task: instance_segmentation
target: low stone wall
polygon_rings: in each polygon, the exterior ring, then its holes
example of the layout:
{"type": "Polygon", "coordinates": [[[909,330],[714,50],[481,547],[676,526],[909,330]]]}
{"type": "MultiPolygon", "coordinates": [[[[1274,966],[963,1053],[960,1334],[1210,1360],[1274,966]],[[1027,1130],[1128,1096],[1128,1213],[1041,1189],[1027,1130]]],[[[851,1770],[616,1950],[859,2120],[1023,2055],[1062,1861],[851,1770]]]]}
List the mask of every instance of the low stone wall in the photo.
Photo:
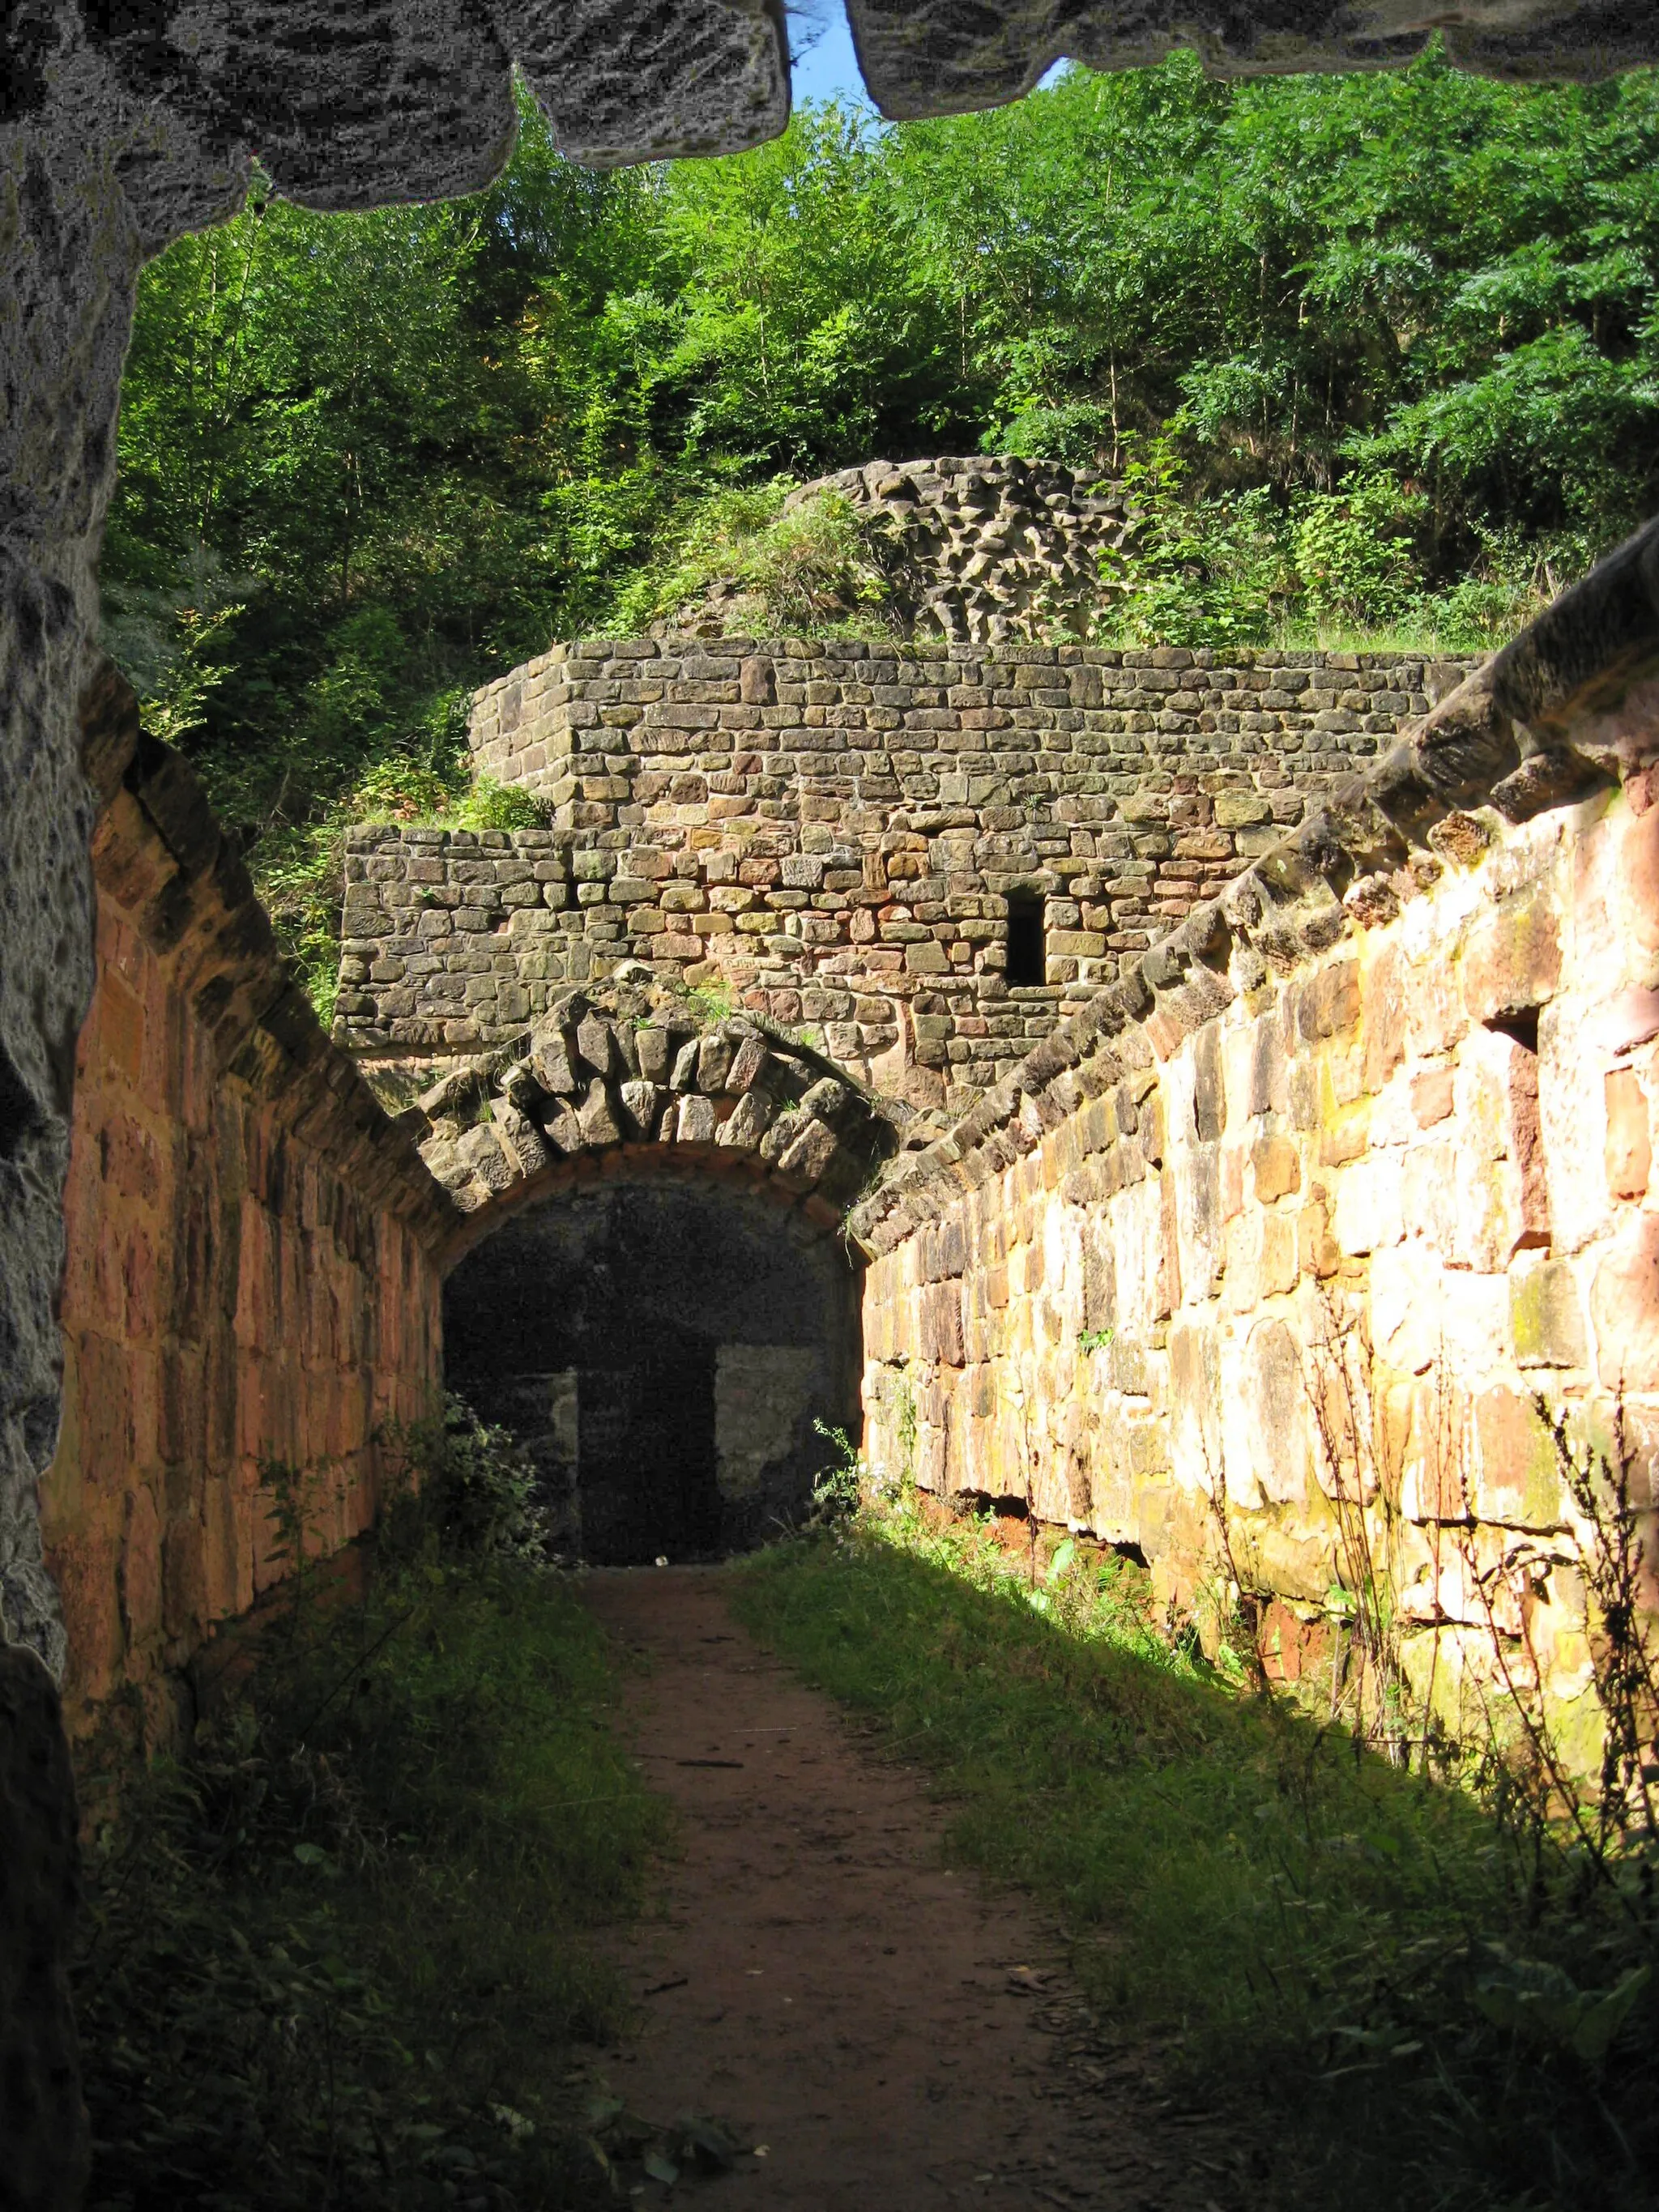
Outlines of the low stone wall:
{"type": "Polygon", "coordinates": [[[1574,1449],[1627,1461],[1635,1504],[1659,1505],[1659,1189],[1651,1172],[1659,1097],[1659,684],[1631,692],[1617,712],[1551,717],[1537,640],[1524,640],[1487,693],[1473,687],[1306,839],[1300,880],[1285,854],[1188,927],[1161,969],[1117,990],[853,1216],[866,1249],[866,1447],[876,1469],[940,1493],[1024,1500],[1036,1515],[1142,1553],[1161,1595],[1187,1607],[1232,1583],[1254,1613],[1269,1668],[1288,1676],[1337,1664],[1362,1559],[1372,1562],[1401,1627],[1401,1664],[1416,1694],[1460,1720],[1502,1657],[1518,1684],[1538,1682],[1574,1759],[1591,1764],[1596,1724],[1580,1562],[1585,1533],[1547,1424],[1561,1415],[1574,1449]],[[1514,825],[1427,799],[1435,780],[1494,782],[1512,812],[1531,812],[1538,788],[1593,783],[1592,761],[1622,784],[1514,825]],[[1537,694],[1528,726],[1559,748],[1515,764],[1510,721],[1537,694]],[[1403,807],[1419,836],[1388,843],[1403,807]]]}
{"type": "Polygon", "coordinates": [[[377,1422],[428,1410],[440,1378],[439,1245],[451,1213],[408,1138],[395,1132],[351,1066],[329,1045],[276,958],[265,919],[182,760],[137,734],[130,694],[112,675],[94,705],[90,745],[106,800],[94,843],[98,900],[96,993],[78,1045],[61,1316],[65,1364],[63,1425],[40,1498],[46,1555],[60,1594],[70,1655],[64,1698],[72,1731],[128,1692],[131,1735],[150,1745],[173,1726],[179,1674],[219,1619],[242,1612],[285,1570],[264,1469],[274,1460],[308,1471],[307,1517],[318,1549],[337,1549],[372,1520],[378,1498],[377,1422]]]}
{"type": "Polygon", "coordinates": [[[917,1105],[960,1110],[1079,1005],[1273,843],[1343,775],[1378,752],[1464,669],[1375,656],[1261,652],[1226,667],[1205,653],[1047,647],[885,651],[860,645],[646,641],[561,647],[477,695],[471,733],[478,772],[540,793],[553,812],[549,830],[476,835],[387,827],[356,830],[349,840],[337,1040],[359,1053],[433,1056],[508,1041],[562,990],[638,957],[660,974],[726,985],[751,1012],[818,1031],[826,1051],[864,1081],[917,1105]],[[1044,981],[1012,988],[1006,976],[1008,896],[1024,890],[1042,901],[1044,981]]]}

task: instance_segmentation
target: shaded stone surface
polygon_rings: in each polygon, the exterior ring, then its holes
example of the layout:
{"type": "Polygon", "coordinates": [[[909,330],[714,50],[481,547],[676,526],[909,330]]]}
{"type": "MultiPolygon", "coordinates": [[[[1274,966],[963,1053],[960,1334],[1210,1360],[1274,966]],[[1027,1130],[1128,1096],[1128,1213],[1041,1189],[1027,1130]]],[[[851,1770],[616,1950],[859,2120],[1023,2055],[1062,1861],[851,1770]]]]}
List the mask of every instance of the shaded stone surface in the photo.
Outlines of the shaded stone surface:
{"type": "Polygon", "coordinates": [[[97,899],[97,988],[78,1042],[59,1324],[66,1359],[64,1420],[40,1492],[46,1558],[61,1597],[69,1648],[65,1688],[71,1729],[84,1731],[97,1705],[124,1688],[124,1730],[135,1749],[168,1742],[180,1718],[181,1673],[216,1620],[245,1610],[283,1566],[259,1463],[273,1458],[308,1474],[306,1509],[313,1543],[332,1551],[372,1520],[378,1496],[377,1424],[426,1413],[437,1390],[438,1248],[452,1218],[407,1133],[397,1133],[292,984],[247,877],[180,756],[140,735],[131,691],[106,669],[82,698],[82,735],[101,812],[92,845],[97,899]]]}
{"type": "MultiPolygon", "coordinates": [[[[1057,463],[977,454],[895,463],[880,459],[811,481],[788,495],[786,511],[826,493],[845,501],[865,526],[869,552],[889,581],[884,615],[906,635],[981,643],[1042,638],[1057,628],[1082,635],[1112,595],[1102,581],[1102,561],[1129,545],[1128,501],[1121,487],[1057,463]]],[[[730,584],[709,587],[707,612],[721,629],[751,627],[756,607],[730,584]]]]}
{"type": "Polygon", "coordinates": [[[1443,8],[1397,0],[1251,0],[1224,10],[1176,0],[848,0],[848,15],[865,82],[884,113],[899,119],[981,107],[1013,99],[1029,89],[1054,61],[1068,57],[1104,70],[1144,67],[1181,46],[1196,49],[1209,72],[1218,76],[1398,66],[1419,55],[1437,27],[1455,64],[1494,76],[1594,78],[1651,60],[1659,51],[1659,28],[1644,9],[1614,0],[1456,0],[1443,8]]]}
{"type": "Polygon", "coordinates": [[[527,1207],[474,1249],[450,1274],[443,1296],[447,1376],[486,1419],[506,1422],[534,1453],[561,1547],[602,1565],[714,1557],[804,1517],[812,1482],[834,1454],[814,1425],[856,1429],[860,1269],[839,1244],[757,1192],[626,1170],[527,1207]]]}
{"type": "Polygon", "coordinates": [[[78,2202],[88,2165],[85,2117],[80,2094],[77,2047],[68,1986],[70,1933],[78,1886],[76,1799],[56,1691],[41,1661],[30,1650],[0,1645],[0,2212],[53,2212],[78,2202]]]}

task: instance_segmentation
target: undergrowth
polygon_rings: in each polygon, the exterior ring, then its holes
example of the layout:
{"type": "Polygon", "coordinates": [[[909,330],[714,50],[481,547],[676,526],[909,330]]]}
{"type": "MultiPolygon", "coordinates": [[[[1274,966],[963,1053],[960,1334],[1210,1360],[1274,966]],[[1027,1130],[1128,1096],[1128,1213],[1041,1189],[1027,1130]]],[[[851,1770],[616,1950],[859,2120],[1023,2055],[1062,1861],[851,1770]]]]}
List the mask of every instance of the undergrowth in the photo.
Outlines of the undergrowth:
{"type": "Polygon", "coordinates": [[[1387,1764],[1350,1732],[1267,1693],[1224,1638],[1212,1664],[1195,1635],[1154,1615],[1142,1570],[1069,1540],[1007,1551],[987,1521],[946,1519],[911,1492],[850,1512],[845,1482],[826,1486],[817,1531],[760,1556],[743,1571],[735,1602],[744,1620],[812,1681],[878,1721],[889,1745],[930,1765],[951,1807],[951,1850],[1036,1894],[1060,1915],[1083,1984],[1100,2011],[1164,2045],[1173,2073],[1239,2116],[1265,2203],[1491,2207],[1651,2206],[1659,2147],[1651,1860],[1635,1855],[1618,1883],[1600,1881],[1565,1839],[1546,1850],[1512,1787],[1487,1802],[1387,1764]]]}
{"type": "Polygon", "coordinates": [[[776,636],[891,636],[894,626],[883,615],[890,588],[875,556],[869,527],[842,495],[826,490],[786,507],[793,480],[781,477],[753,487],[718,487],[665,518],[663,537],[651,562],[618,590],[613,622],[622,635],[713,619],[729,631],[776,636]]]}
{"type": "Polygon", "coordinates": [[[627,2024],[625,1993],[587,1931],[633,1913],[665,1820],[606,1729],[609,1668],[600,1632],[566,1584],[538,1565],[539,1531],[516,1454],[452,1405],[450,1416],[392,1440],[423,1480],[389,1515],[362,1594],[305,1563],[305,1481],[290,1469],[266,1469],[268,1498],[297,1569],[253,1641],[222,1646],[191,1748],[134,1784],[91,1849],[75,1990],[94,2136],[92,2212],[490,2212],[609,2201],[602,2155],[586,2136],[572,2053],[627,2024]]]}

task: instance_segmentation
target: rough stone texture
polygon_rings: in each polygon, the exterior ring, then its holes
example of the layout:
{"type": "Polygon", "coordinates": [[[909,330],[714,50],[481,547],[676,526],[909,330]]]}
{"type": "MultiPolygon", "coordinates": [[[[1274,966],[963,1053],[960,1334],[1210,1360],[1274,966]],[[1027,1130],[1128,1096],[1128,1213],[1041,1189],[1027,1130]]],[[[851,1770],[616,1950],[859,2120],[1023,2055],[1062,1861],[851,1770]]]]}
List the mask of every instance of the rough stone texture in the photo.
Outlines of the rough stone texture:
{"type": "Polygon", "coordinates": [[[916,1475],[930,1489],[1027,1498],[1037,1513],[1144,1552],[1164,1594],[1187,1601],[1206,1573],[1235,1577],[1254,1606],[1273,1667],[1329,1666],[1333,1618],[1326,1601],[1360,1516],[1404,1620],[1406,1671],[1420,1694],[1468,1724],[1501,1634],[1520,1678],[1534,1665],[1572,1759],[1589,1765],[1596,1750],[1575,1517],[1532,1395],[1540,1389],[1583,1445],[1613,1449],[1620,1401],[1640,1502],[1659,1405],[1659,1243],[1650,1176],[1659,1057],[1659,602],[1623,590],[1651,565],[1651,532],[1559,618],[1559,640],[1591,635],[1626,679],[1595,690],[1572,654],[1530,633],[1429,718],[1396,760],[1257,868],[1035,1054],[940,1143],[898,1162],[848,1225],[877,1261],[866,1280],[866,1443],[878,1468],[897,1471],[914,1414],[916,1475]],[[1497,720],[1527,700],[1540,734],[1598,788],[1511,825],[1489,803],[1428,853],[1429,774],[1464,806],[1513,780],[1519,743],[1497,720]],[[1416,834],[1389,842],[1383,803],[1411,816],[1416,834]]]}
{"type": "MultiPolygon", "coordinates": [[[[255,146],[279,189],[318,207],[359,206],[481,188],[501,165],[511,131],[510,60],[520,58],[550,104],[562,144],[604,161],[732,142],[781,124],[785,101],[780,13],[766,0],[671,0],[662,8],[555,8],[544,0],[420,0],[401,7],[313,0],[252,12],[222,0],[166,0],[145,9],[86,9],[71,0],[23,0],[0,23],[0,915],[6,933],[0,1012],[0,1631],[62,1663],[62,1632],[40,1565],[33,1490],[54,1447],[58,1387],[51,1301],[63,1254],[60,1200],[68,1156],[73,1037],[92,984],[93,894],[85,856],[91,805],[77,766],[76,700],[88,678],[96,611],[93,571],[111,477],[118,385],[139,258],[236,205],[255,146]]],[[[856,30],[873,88],[891,104],[925,97],[937,111],[1012,94],[1066,45],[1095,59],[1145,59],[1170,29],[1161,15],[1102,18],[988,6],[860,3],[856,30]]],[[[1652,57],[1659,42],[1652,12],[1606,1],[1467,0],[1448,33],[1455,53],[1485,68],[1585,74],[1652,57]]],[[[1358,53],[1366,22],[1315,0],[1274,16],[1264,46],[1243,15],[1217,48],[1224,64],[1285,66],[1405,58],[1423,33],[1381,11],[1373,53],[1358,53]]],[[[73,2130],[54,2137],[15,2103],[9,2071],[0,2124],[15,2167],[39,2162],[40,2206],[72,2203],[82,2148],[73,2130]]],[[[1559,793],[1559,762],[1542,748],[1519,766],[1518,806],[1559,793]]],[[[0,1856],[33,1850],[27,1834],[6,1831],[0,1856]]]]}
{"type": "Polygon", "coordinates": [[[78,1865],[76,1797],[56,1689],[43,1662],[33,1652],[15,1645],[0,1648],[0,2212],[47,2212],[78,2202],[88,2165],[86,2127],[68,1982],[69,1935],[76,1897],[78,1865]]]}
{"type": "Polygon", "coordinates": [[[635,963],[593,991],[564,991],[517,1041],[517,1057],[502,1049],[471,1059],[441,1076],[400,1121],[421,1138],[420,1155],[453,1207],[445,1250],[451,1263],[520,1208],[556,1192],[579,1189],[597,1174],[719,1179],[763,1194],[802,1214],[820,1236],[838,1227],[848,1206],[896,1150],[906,1109],[866,1095],[849,1075],[814,1049],[743,1016],[728,1019],[706,1014],[635,963]]]}
{"type": "Polygon", "coordinates": [[[63,1257],[59,1199],[67,1158],[73,1040],[91,984],[92,894],[85,854],[92,813],[76,765],[76,698],[88,676],[97,605],[93,568],[111,478],[118,379],[139,262],[182,231],[229,214],[245,190],[253,148],[281,191],[315,207],[348,207],[477,191],[506,160],[514,125],[509,64],[517,55],[544,92],[561,144],[581,159],[625,160],[750,143],[781,129],[787,107],[781,17],[761,0],[700,0],[696,7],[554,9],[520,0],[483,9],[457,0],[368,9],[317,0],[252,15],[222,3],[100,12],[40,0],[9,12],[0,38],[0,371],[4,390],[0,509],[0,905],[9,947],[0,984],[0,1168],[8,1231],[0,1279],[0,1632],[30,1642],[61,1668],[63,1638],[40,1563],[32,1491],[53,1449],[58,1385],[50,1297],[63,1257]]]}
{"type": "Polygon", "coordinates": [[[1254,0],[1224,11],[1179,0],[848,0],[848,14],[865,82],[884,114],[906,119],[994,105],[1027,92],[1054,61],[1069,57],[1104,70],[1144,67],[1180,47],[1196,48],[1210,73],[1218,76],[1396,66],[1418,55],[1437,27],[1455,64],[1496,76],[1595,77],[1652,60],[1659,51],[1659,33],[1647,10],[1617,0],[1465,0],[1430,9],[1419,0],[1254,0]]]}
{"type": "Polygon", "coordinates": [[[723,1187],[702,1172],[660,1173],[648,1152],[518,1212],[450,1273],[443,1297],[447,1375],[487,1419],[507,1421],[535,1456],[560,1549],[604,1565],[685,1559],[739,1548],[805,1516],[813,1480],[832,1454],[813,1424],[857,1429],[859,1267],[808,1213],[781,1208],[751,1184],[723,1187]]]}
{"type": "Polygon", "coordinates": [[[556,811],[553,830],[477,835],[369,826],[350,834],[336,1039],[364,1054],[454,1052],[506,1039],[561,991],[637,957],[662,976],[724,983],[774,1023],[817,1030],[834,1058],[887,1095],[959,1111],[1123,966],[1260,854],[1468,666],[1356,655],[1260,653],[1238,667],[1178,648],[1122,653],[1043,645],[937,650],[681,639],[562,647],[478,694],[471,729],[479,771],[543,792],[556,811]],[[1005,972],[1009,891],[1042,898],[1047,981],[1010,990],[1005,972]]]}
{"type": "MultiPolygon", "coordinates": [[[[975,456],[896,463],[881,459],[815,480],[789,495],[787,509],[827,492],[846,501],[863,522],[872,553],[890,585],[887,612],[905,637],[940,636],[954,643],[994,643],[1050,638],[1057,630],[1084,635],[1113,596],[1102,574],[1103,556],[1122,551],[1131,538],[1122,489],[1055,464],[1006,457],[975,456]]],[[[710,614],[720,614],[719,592],[740,616],[745,603],[734,585],[710,592],[710,614]]],[[[740,618],[718,625],[725,629],[745,626],[740,618]]]]}
{"type": "Polygon", "coordinates": [[[91,981],[90,796],[79,769],[76,702],[95,601],[90,547],[101,518],[125,320],[120,300],[137,263],[134,224],[96,162],[15,142],[0,147],[0,332],[7,333],[6,403],[0,418],[0,1219],[5,1223],[0,1266],[0,1637],[29,1644],[60,1672],[65,1647],[41,1559],[33,1492],[55,1445],[60,1358],[52,1303],[64,1255],[59,1197],[66,1164],[74,1041],[91,981]]]}
{"type": "Polygon", "coordinates": [[[281,1570],[258,1465],[272,1458],[314,1471],[307,1506],[317,1548],[333,1550],[372,1519],[377,1492],[376,1422],[425,1412],[439,1383],[439,1248],[453,1218],[406,1134],[393,1130],[355,1070],[331,1047],[282,967],[252,888],[180,757],[139,735],[131,693],[112,671],[88,694],[82,719],[88,765],[104,805],[92,847],[97,888],[97,985],[77,1054],[61,1322],[66,1359],[64,1421],[40,1498],[46,1557],[61,1595],[69,1646],[68,1705],[75,1729],[122,1688],[136,1737],[146,1746],[168,1739],[177,1722],[180,1672],[216,1620],[243,1611],[281,1570]]]}

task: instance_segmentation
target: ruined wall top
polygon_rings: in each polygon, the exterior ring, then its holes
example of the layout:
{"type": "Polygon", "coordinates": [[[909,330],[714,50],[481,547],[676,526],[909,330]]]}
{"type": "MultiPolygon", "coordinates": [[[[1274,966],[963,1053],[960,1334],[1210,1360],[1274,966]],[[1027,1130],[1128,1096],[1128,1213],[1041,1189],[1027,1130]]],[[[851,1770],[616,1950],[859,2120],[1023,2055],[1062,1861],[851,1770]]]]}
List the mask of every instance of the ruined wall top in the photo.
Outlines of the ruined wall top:
{"type": "Polygon", "coordinates": [[[542,795],[551,825],[507,834],[369,824],[349,833],[337,1039],[368,1054],[433,1058],[505,1042],[559,994],[636,957],[661,975],[718,987],[776,1024],[820,1031],[828,1051],[863,1080],[917,1107],[957,1112],[1046,1036],[1069,1001],[1080,1004],[1284,833],[1334,781],[1384,749],[1465,667],[1382,655],[1264,652],[1220,665],[1212,653],[1024,645],[978,648],[683,638],[584,642],[553,651],[477,695],[471,732],[479,769],[542,795]],[[1007,960],[1011,899],[1041,928],[1025,969],[1007,960]]]}
{"type": "Polygon", "coordinates": [[[890,596],[886,611],[908,636],[977,643],[1045,639],[1057,629],[1085,635],[1110,594],[1102,575],[1103,556],[1124,549],[1130,535],[1127,501],[1121,488],[1056,463],[1003,455],[873,462],[817,479],[788,495],[786,510],[826,492],[847,501],[865,524],[873,556],[887,578],[890,596]]]}

